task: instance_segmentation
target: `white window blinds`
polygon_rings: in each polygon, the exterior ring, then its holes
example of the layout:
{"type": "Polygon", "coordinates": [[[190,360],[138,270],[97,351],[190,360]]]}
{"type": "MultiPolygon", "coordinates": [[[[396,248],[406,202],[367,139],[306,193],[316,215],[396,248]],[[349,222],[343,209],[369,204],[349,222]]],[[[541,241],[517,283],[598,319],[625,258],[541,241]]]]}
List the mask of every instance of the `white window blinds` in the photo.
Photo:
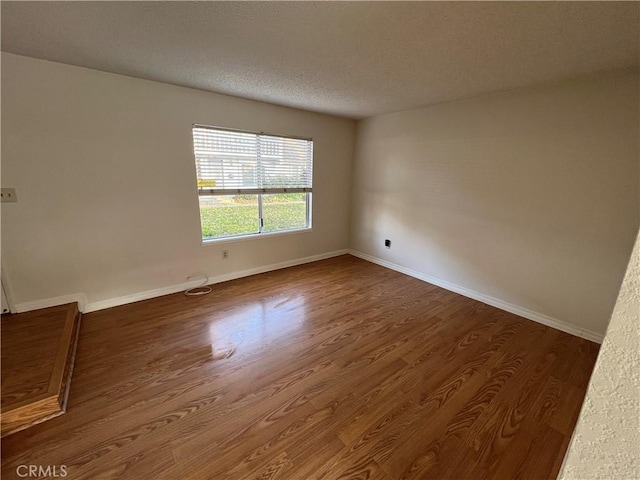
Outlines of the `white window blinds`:
{"type": "Polygon", "coordinates": [[[312,192],[313,146],[312,140],[234,131],[196,125],[193,129],[193,138],[199,195],[214,195],[312,192]]]}

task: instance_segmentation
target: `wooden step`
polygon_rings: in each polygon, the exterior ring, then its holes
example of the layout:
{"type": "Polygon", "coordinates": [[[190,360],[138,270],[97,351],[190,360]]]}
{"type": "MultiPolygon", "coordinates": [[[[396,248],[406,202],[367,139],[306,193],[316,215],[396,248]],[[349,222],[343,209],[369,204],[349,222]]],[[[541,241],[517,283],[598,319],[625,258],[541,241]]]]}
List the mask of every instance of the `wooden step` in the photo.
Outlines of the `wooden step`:
{"type": "Polygon", "coordinates": [[[2,385],[0,421],[2,438],[6,436],[65,413],[80,326],[81,315],[76,302],[15,315],[2,316],[2,385]]]}

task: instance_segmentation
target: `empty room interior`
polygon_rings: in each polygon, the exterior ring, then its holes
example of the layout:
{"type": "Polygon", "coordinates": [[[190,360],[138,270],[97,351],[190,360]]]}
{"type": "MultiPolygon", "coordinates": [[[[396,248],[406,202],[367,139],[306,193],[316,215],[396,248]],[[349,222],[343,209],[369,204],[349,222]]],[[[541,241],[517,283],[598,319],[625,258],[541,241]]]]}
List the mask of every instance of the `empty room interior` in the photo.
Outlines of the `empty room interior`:
{"type": "Polygon", "coordinates": [[[420,479],[640,479],[640,251],[640,2],[327,2],[1,1],[1,216],[2,316],[1,468],[2,478],[381,480],[420,479]]]}

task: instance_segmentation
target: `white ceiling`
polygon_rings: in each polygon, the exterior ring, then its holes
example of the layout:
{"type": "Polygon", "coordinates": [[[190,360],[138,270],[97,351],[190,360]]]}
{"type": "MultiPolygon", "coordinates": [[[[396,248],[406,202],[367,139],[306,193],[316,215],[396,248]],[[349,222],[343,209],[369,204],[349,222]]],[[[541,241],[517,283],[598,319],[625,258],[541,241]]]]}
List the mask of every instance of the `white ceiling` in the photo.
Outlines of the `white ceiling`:
{"type": "Polygon", "coordinates": [[[2,7],[2,50],[18,54],[327,113],[359,118],[473,96],[481,93],[529,85],[600,70],[638,66],[640,2],[218,2],[3,2],[2,7]]]}

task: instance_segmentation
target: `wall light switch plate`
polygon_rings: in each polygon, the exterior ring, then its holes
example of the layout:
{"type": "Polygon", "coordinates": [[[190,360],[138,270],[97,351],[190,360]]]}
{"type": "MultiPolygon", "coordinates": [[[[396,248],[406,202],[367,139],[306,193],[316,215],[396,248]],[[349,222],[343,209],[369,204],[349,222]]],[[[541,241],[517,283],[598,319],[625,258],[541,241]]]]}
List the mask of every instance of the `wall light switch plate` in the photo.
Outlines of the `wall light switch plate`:
{"type": "Polygon", "coordinates": [[[1,203],[17,202],[17,196],[15,188],[2,188],[0,190],[1,203]]]}

